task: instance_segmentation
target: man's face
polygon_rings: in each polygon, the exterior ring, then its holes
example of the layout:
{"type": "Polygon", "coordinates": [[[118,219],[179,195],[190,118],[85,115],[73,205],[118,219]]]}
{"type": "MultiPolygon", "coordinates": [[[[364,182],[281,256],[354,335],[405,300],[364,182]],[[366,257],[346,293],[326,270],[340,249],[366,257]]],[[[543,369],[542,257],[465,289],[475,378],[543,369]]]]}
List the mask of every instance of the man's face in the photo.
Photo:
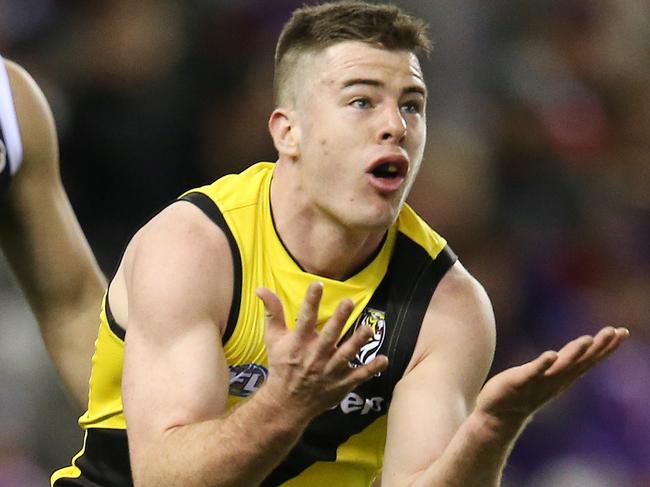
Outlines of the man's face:
{"type": "Polygon", "coordinates": [[[333,45],[305,61],[298,76],[298,83],[303,83],[295,92],[299,131],[299,170],[304,197],[319,210],[352,229],[381,230],[394,222],[418,171],[422,158],[426,135],[426,90],[419,62],[415,55],[406,51],[391,51],[360,42],[347,41],[333,45]]]}

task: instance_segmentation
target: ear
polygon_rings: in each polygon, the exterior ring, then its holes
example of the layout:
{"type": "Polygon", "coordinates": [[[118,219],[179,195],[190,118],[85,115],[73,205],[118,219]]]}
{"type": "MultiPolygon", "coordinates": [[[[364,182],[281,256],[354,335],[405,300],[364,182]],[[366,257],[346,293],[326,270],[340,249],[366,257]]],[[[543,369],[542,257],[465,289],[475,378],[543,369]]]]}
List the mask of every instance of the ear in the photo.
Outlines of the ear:
{"type": "Polygon", "coordinates": [[[285,108],[276,108],[270,116],[268,124],[269,130],[275,146],[280,157],[284,156],[293,159],[299,158],[299,131],[295,112],[285,108]]]}

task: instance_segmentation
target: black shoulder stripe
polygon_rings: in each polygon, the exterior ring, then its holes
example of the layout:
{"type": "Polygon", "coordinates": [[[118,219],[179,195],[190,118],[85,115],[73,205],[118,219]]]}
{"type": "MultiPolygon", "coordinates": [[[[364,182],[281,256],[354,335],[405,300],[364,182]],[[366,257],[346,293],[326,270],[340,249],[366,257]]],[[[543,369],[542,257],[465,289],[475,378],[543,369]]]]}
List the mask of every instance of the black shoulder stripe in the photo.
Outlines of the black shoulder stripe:
{"type": "Polygon", "coordinates": [[[108,325],[111,331],[118,337],[123,341],[125,340],[125,336],[126,332],[124,328],[118,324],[115,319],[109,304],[108,291],[107,291],[105,299],[105,309],[107,320],[108,325]]]}
{"type": "Polygon", "coordinates": [[[395,317],[393,323],[394,328],[388,347],[388,356],[392,362],[388,370],[390,377],[388,383],[391,391],[403,375],[410,360],[418,337],[422,322],[432,296],[441,279],[456,261],[458,256],[447,246],[433,259],[424,249],[404,235],[399,234],[391,264],[394,268],[388,270],[392,274],[389,305],[387,314],[395,317]]]}
{"type": "Polygon", "coordinates": [[[195,205],[219,227],[225,234],[228,240],[232,255],[233,263],[233,278],[234,276],[232,301],[227,324],[222,340],[224,345],[232,335],[238,320],[241,299],[242,277],[242,264],[240,252],[236,241],[231,231],[220,210],[213,200],[203,193],[197,192],[191,192],[181,197],[179,200],[187,201],[195,205]]]}

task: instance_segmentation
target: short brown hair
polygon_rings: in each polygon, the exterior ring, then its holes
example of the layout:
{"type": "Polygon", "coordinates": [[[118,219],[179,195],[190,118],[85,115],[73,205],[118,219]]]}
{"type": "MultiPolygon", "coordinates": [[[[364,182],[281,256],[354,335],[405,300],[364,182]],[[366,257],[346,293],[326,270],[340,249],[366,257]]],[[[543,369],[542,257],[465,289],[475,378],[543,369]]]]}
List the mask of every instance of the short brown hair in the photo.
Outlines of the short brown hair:
{"type": "Polygon", "coordinates": [[[292,16],[285,25],[278,39],[275,55],[274,96],[276,104],[284,102],[284,87],[296,65],[298,58],[306,52],[322,50],[341,41],[359,41],[380,46],[390,50],[405,50],[429,55],[432,45],[428,35],[426,22],[405,13],[398,6],[374,4],[362,1],[344,1],[342,2],[330,2],[315,6],[305,6],[294,11],[292,16]]]}

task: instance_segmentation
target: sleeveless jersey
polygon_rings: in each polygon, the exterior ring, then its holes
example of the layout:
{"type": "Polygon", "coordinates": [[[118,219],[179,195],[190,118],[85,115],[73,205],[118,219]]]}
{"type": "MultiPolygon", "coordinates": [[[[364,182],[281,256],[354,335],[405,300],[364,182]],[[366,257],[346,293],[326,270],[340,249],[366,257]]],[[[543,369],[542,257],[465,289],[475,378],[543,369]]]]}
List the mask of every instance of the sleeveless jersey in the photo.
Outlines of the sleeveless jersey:
{"type": "Polygon", "coordinates": [[[18,169],[22,161],[22,145],[17,117],[14,105],[13,97],[9,79],[4,60],[0,55],[0,195],[5,192],[9,185],[10,179],[18,169]]]}
{"type": "MultiPolygon", "coordinates": [[[[437,284],[456,259],[444,240],[432,230],[406,204],[375,255],[358,273],[343,281],[324,278],[304,271],[288,252],[276,232],[271,214],[269,189],[274,167],[273,163],[258,163],[240,174],[226,176],[209,185],[185,193],[180,199],[194,203],[224,231],[229,241],[234,265],[234,293],[227,326],[222,341],[230,371],[229,408],[246,399],[262,385],[269,371],[264,340],[264,307],[255,294],[256,287],[266,286],[279,296],[284,305],[286,324],[293,324],[308,284],[318,279],[325,285],[317,323],[320,328],[331,315],[342,298],[354,301],[354,310],[343,331],[341,340],[346,340],[358,326],[371,326],[375,334],[350,365],[357,366],[367,363],[378,354],[388,355],[390,362],[388,369],[352,391],[335,407],[315,418],[287,457],[261,484],[266,487],[282,485],[292,487],[369,486],[381,468],[386,435],[386,415],[395,385],[402,376],[412,354],[426,309],[437,284]]],[[[70,467],[55,472],[52,478],[53,486],[131,486],[126,433],[120,391],[125,331],[115,322],[105,297],[91,378],[88,411],[81,417],[80,424],[86,430],[83,448],[70,467]]]]}

